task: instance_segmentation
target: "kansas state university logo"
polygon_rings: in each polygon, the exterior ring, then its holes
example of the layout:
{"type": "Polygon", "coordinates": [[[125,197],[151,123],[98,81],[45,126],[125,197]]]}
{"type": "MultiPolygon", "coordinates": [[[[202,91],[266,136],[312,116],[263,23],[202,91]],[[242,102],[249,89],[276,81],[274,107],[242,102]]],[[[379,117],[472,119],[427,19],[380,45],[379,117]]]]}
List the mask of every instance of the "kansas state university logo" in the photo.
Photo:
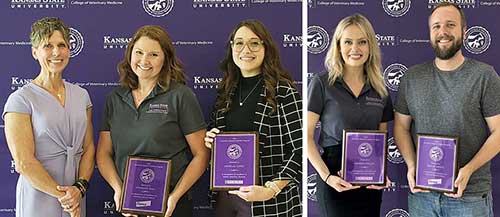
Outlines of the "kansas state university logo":
{"type": "Polygon", "coordinates": [[[411,0],[382,0],[382,5],[385,12],[389,15],[393,17],[399,17],[404,15],[409,11],[411,3],[411,0]]]}
{"type": "Polygon", "coordinates": [[[144,169],[140,172],[140,178],[143,183],[150,183],[154,180],[155,176],[155,175],[154,171],[148,168],[144,169]]]}
{"type": "Polygon", "coordinates": [[[168,14],[172,9],[174,5],[174,0],[142,0],[144,10],[150,15],[154,17],[162,17],[168,14]]]}
{"type": "Polygon", "coordinates": [[[404,65],[397,63],[396,63],[389,65],[384,71],[384,78],[385,84],[390,90],[394,91],[398,91],[399,86],[400,82],[400,78],[404,75],[407,69],[408,68],[404,65]]]}
{"type": "Polygon", "coordinates": [[[235,160],[241,157],[242,153],[242,149],[239,145],[235,144],[231,144],[227,149],[226,152],[227,156],[231,159],[235,160]]]}
{"type": "Polygon", "coordinates": [[[489,47],[491,43],[491,37],[489,33],[484,27],[478,26],[474,26],[469,28],[466,32],[464,40],[464,46],[466,50],[473,54],[480,54],[486,51],[489,47]]]}
{"type": "Polygon", "coordinates": [[[321,53],[327,49],[329,44],[329,36],[327,31],[323,28],[319,26],[309,26],[307,30],[307,47],[309,52],[314,54],[318,54],[321,53]]]}
{"type": "Polygon", "coordinates": [[[70,28],[69,42],[70,44],[70,57],[74,57],[78,55],[83,49],[84,45],[84,40],[82,34],[77,30],[73,28],[70,28]]]}
{"type": "Polygon", "coordinates": [[[371,156],[373,149],[372,145],[368,143],[362,143],[362,144],[358,146],[358,151],[359,155],[363,157],[367,157],[371,156]]]}
{"type": "Polygon", "coordinates": [[[397,164],[399,164],[404,162],[404,160],[395,143],[393,137],[392,137],[387,140],[388,145],[388,153],[387,160],[392,163],[397,164]]]}
{"type": "Polygon", "coordinates": [[[409,213],[406,211],[402,209],[394,209],[392,210],[386,214],[386,217],[410,217],[409,213]]]}
{"type": "Polygon", "coordinates": [[[307,196],[309,200],[317,202],[316,190],[317,192],[317,186],[316,188],[317,182],[317,174],[315,173],[313,174],[308,176],[307,181],[307,196]]]}
{"type": "Polygon", "coordinates": [[[436,162],[440,161],[443,157],[444,153],[443,155],[443,151],[440,147],[434,146],[429,150],[429,156],[432,161],[436,162]]]}

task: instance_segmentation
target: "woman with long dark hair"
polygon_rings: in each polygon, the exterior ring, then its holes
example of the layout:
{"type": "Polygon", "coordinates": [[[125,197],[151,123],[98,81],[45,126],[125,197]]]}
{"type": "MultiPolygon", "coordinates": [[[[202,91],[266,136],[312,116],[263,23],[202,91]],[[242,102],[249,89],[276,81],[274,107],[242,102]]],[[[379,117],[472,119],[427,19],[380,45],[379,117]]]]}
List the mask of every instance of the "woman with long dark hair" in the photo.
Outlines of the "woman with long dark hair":
{"type": "Polygon", "coordinates": [[[282,67],[277,48],[272,39],[270,34],[262,23],[256,20],[245,20],[237,25],[229,36],[225,57],[220,66],[224,74],[221,82],[209,125],[210,130],[205,136],[205,145],[210,148],[217,133],[231,131],[257,131],[259,135],[260,167],[260,175],[259,180],[262,186],[245,186],[236,191],[218,192],[216,199],[215,215],[219,217],[242,216],[301,216],[301,206],[299,186],[302,174],[302,128],[301,99],[289,73],[282,67]]]}

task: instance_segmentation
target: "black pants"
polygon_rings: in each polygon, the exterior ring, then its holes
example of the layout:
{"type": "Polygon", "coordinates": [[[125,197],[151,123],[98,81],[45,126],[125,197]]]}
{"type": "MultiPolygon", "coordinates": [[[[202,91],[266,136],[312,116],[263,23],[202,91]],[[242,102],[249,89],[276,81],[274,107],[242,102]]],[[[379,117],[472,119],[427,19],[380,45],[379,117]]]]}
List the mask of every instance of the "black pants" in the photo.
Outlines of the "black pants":
{"type": "Polygon", "coordinates": [[[216,217],[251,217],[252,215],[251,206],[251,202],[247,202],[240,198],[239,196],[231,194],[225,191],[218,192],[216,197],[215,214],[216,217]]]}
{"type": "MultiPolygon", "coordinates": [[[[359,189],[351,190],[343,192],[338,192],[333,188],[320,179],[317,180],[317,197],[320,207],[321,216],[328,217],[380,217],[380,207],[382,199],[382,190],[377,190],[367,189],[363,187],[359,189]]],[[[342,147],[340,146],[331,147],[325,148],[322,157],[332,175],[337,175],[337,172],[341,170],[342,147]]]]}

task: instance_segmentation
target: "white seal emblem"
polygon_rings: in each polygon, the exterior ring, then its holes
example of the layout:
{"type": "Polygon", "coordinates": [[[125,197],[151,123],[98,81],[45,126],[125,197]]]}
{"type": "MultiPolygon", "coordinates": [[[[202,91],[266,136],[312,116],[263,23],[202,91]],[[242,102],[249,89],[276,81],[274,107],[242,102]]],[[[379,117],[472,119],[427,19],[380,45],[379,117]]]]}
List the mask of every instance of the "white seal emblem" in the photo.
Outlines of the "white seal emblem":
{"type": "Polygon", "coordinates": [[[409,213],[406,211],[402,209],[394,209],[390,211],[384,216],[387,217],[410,217],[409,213]]]}
{"type": "Polygon", "coordinates": [[[411,0],[382,0],[382,5],[385,12],[389,15],[393,17],[400,17],[404,15],[409,11],[411,4],[411,0]]]}
{"type": "Polygon", "coordinates": [[[144,168],[140,173],[140,180],[144,183],[150,183],[154,180],[155,176],[155,175],[154,171],[149,168],[144,168]]]}
{"type": "Polygon", "coordinates": [[[388,161],[394,164],[400,164],[404,162],[404,160],[395,143],[393,137],[392,137],[387,140],[388,145],[388,155],[387,157],[388,161]]]}
{"type": "Polygon", "coordinates": [[[440,161],[443,157],[444,155],[443,150],[439,147],[437,146],[433,146],[429,151],[429,156],[432,161],[436,162],[440,161]]]}
{"type": "Polygon", "coordinates": [[[329,36],[328,32],[323,28],[319,26],[309,26],[307,30],[307,46],[308,52],[312,53],[313,54],[318,54],[324,52],[328,47],[330,39],[329,36]]]}
{"type": "Polygon", "coordinates": [[[359,155],[363,157],[367,157],[371,156],[372,152],[373,152],[373,148],[371,144],[365,142],[365,143],[360,144],[358,147],[358,151],[359,155]]]}
{"type": "Polygon", "coordinates": [[[84,45],[84,40],[82,34],[77,30],[73,28],[69,28],[70,30],[69,39],[70,53],[70,57],[74,57],[78,55],[83,49],[84,45]]]}
{"type": "Polygon", "coordinates": [[[317,189],[317,174],[315,173],[310,175],[309,175],[307,179],[307,198],[312,201],[317,201],[317,197],[316,193],[317,189]]]}
{"type": "Polygon", "coordinates": [[[464,40],[464,46],[466,50],[473,54],[480,54],[486,51],[489,47],[491,43],[491,36],[489,32],[483,27],[479,26],[474,26],[469,28],[466,32],[464,40]]]}
{"type": "Polygon", "coordinates": [[[404,75],[407,69],[407,68],[404,64],[395,63],[390,65],[384,70],[384,78],[385,84],[390,90],[394,91],[398,91],[399,86],[400,82],[400,78],[404,75]]]}
{"type": "Polygon", "coordinates": [[[170,13],[173,8],[174,4],[174,0],[142,0],[144,10],[150,15],[154,17],[162,17],[170,13]]]}
{"type": "Polygon", "coordinates": [[[242,148],[237,144],[233,144],[229,145],[226,151],[227,156],[231,159],[235,160],[241,157],[242,153],[242,148]]]}

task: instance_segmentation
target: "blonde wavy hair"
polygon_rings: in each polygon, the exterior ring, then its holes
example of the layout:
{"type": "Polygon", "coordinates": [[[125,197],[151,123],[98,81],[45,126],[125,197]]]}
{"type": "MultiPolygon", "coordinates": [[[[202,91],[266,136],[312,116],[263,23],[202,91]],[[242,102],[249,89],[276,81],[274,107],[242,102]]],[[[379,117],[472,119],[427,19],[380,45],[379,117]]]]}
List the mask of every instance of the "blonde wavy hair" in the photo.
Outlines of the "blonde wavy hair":
{"type": "Polygon", "coordinates": [[[384,97],[388,95],[388,92],[384,84],[384,81],[382,73],[381,58],[381,53],[375,35],[375,33],[371,24],[367,18],[360,14],[354,14],[343,19],[339,22],[334,32],[333,39],[326,56],[324,63],[325,67],[328,72],[328,80],[330,85],[333,85],[337,78],[342,78],[345,63],[341,55],[340,42],[343,33],[346,28],[352,25],[358,26],[361,30],[367,36],[369,49],[369,56],[367,60],[364,64],[364,72],[366,75],[366,82],[369,82],[370,84],[380,96],[384,97]]]}

